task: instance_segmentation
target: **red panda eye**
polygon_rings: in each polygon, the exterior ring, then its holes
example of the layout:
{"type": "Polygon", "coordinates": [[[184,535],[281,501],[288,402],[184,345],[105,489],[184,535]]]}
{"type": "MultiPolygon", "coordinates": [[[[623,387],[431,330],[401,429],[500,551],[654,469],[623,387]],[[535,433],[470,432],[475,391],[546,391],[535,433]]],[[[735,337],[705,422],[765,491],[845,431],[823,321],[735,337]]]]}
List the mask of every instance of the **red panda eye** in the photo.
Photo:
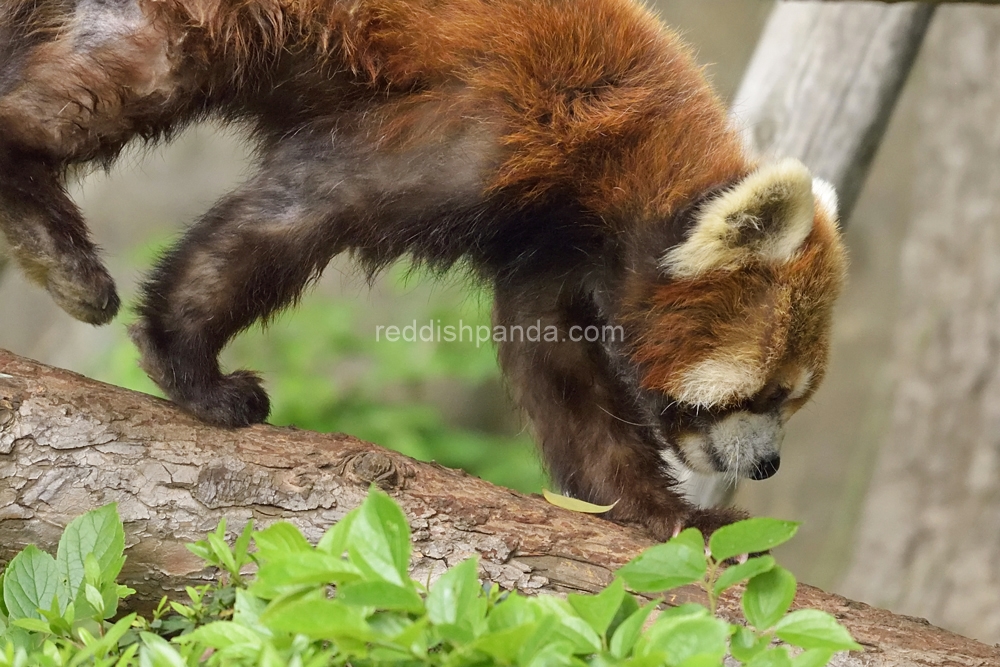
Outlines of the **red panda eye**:
{"type": "Polygon", "coordinates": [[[768,412],[780,408],[787,400],[791,392],[790,388],[775,383],[773,384],[769,383],[765,388],[749,401],[749,406],[750,411],[760,413],[768,412]]]}

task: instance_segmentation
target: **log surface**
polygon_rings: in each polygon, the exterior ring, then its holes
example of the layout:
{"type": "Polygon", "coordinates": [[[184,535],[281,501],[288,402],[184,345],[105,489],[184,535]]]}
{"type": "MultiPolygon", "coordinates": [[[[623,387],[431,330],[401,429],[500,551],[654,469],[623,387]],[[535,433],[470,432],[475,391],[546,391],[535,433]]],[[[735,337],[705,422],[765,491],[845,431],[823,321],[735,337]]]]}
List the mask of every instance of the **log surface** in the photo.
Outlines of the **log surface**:
{"type": "MultiPolygon", "coordinates": [[[[402,506],[413,531],[412,575],[424,581],[472,554],[481,556],[483,578],[523,592],[597,591],[611,580],[612,572],[652,543],[641,531],[551,506],[539,498],[499,488],[461,472],[414,460],[345,435],[329,435],[265,425],[232,432],[204,425],[160,399],[99,383],[64,370],[54,369],[0,350],[0,560],[5,563],[28,542],[53,551],[63,527],[78,514],[114,500],[126,524],[128,559],[122,577],[145,602],[212,578],[183,544],[202,538],[224,516],[235,533],[252,517],[260,527],[276,520],[290,520],[315,542],[330,525],[362,501],[371,482],[379,484],[402,506]]],[[[867,649],[864,653],[838,655],[834,666],[933,666],[986,667],[1000,664],[1000,650],[934,627],[919,619],[896,615],[802,585],[795,605],[823,609],[835,614],[867,649]]],[[[685,587],[668,596],[672,605],[700,598],[698,590],[685,587]]],[[[723,611],[732,621],[739,617],[737,598],[723,600],[723,611]]]]}

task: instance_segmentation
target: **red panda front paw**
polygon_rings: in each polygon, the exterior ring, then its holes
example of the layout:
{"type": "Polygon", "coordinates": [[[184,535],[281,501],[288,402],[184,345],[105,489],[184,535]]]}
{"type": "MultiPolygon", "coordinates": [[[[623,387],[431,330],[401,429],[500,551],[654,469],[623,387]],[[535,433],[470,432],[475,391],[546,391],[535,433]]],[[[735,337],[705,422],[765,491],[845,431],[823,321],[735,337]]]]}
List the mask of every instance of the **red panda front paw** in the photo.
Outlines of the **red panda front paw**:
{"type": "Polygon", "coordinates": [[[707,509],[693,508],[687,512],[679,515],[673,514],[662,515],[644,522],[644,527],[658,541],[666,541],[676,536],[683,530],[687,528],[697,528],[702,534],[707,542],[712,533],[723,526],[748,518],[748,514],[742,510],[735,508],[711,508],[707,509]]]}
{"type": "Polygon", "coordinates": [[[719,508],[694,509],[687,518],[686,527],[695,527],[702,533],[706,540],[719,528],[745,519],[749,517],[748,513],[738,508],[726,507],[717,507],[719,508]]]}
{"type": "MultiPolygon", "coordinates": [[[[238,371],[228,375],[221,375],[217,371],[196,381],[189,379],[185,382],[180,380],[200,376],[191,366],[191,360],[182,354],[165,352],[167,345],[157,343],[158,336],[154,335],[150,326],[147,322],[141,320],[129,327],[129,336],[140,351],[140,366],[171,400],[186,411],[210,424],[227,428],[238,428],[265,421],[270,411],[270,402],[259,377],[251,371],[238,371]]],[[[203,362],[215,365],[214,357],[211,362],[203,362]]]]}

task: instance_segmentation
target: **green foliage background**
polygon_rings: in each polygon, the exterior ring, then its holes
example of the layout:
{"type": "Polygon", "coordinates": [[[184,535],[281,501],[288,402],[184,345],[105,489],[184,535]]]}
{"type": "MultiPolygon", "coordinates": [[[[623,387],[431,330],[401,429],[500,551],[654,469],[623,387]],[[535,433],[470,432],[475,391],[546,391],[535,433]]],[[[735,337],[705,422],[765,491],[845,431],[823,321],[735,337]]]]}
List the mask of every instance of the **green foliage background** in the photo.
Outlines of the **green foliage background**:
{"type": "MultiPolygon", "coordinates": [[[[497,484],[527,492],[538,492],[545,478],[530,435],[516,426],[517,418],[497,419],[492,423],[463,423],[448,413],[448,395],[465,404],[484,396],[486,412],[507,412],[510,408],[497,398],[503,395],[493,344],[376,341],[376,326],[436,323],[477,327],[490,323],[491,295],[456,273],[437,280],[402,263],[386,272],[386,298],[396,306],[390,321],[376,319],[385,309],[371,309],[369,292],[359,277],[356,294],[331,295],[327,289],[308,292],[299,305],[281,314],[266,328],[257,327],[237,338],[222,357],[228,369],[248,368],[262,373],[272,400],[271,423],[324,432],[343,432],[396,450],[415,458],[462,469],[497,484]]],[[[127,338],[124,325],[118,327],[120,340],[96,360],[91,375],[98,380],[162,396],[137,365],[137,353],[127,338]]],[[[138,266],[150,267],[164,242],[148,244],[135,259],[138,266]]]]}

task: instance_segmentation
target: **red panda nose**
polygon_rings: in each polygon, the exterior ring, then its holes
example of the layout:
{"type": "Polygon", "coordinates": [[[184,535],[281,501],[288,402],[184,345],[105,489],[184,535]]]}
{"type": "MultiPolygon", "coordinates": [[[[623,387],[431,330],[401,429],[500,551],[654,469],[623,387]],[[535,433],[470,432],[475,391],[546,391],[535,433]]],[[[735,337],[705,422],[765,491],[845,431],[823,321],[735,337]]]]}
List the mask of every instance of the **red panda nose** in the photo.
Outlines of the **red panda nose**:
{"type": "Polygon", "coordinates": [[[751,473],[750,478],[754,480],[763,480],[772,477],[778,470],[780,466],[780,456],[776,455],[758,463],[751,473]]]}

